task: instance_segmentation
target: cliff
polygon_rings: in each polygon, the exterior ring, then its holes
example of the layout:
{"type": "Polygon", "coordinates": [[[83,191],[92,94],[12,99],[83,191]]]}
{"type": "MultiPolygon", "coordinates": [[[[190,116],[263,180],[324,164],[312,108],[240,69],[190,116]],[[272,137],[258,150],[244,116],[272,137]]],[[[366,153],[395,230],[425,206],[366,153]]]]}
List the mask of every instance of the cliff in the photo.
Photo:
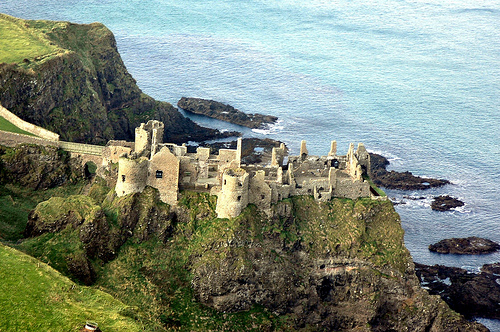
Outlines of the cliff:
{"type": "Polygon", "coordinates": [[[409,331],[486,331],[481,325],[467,321],[452,311],[436,296],[431,296],[419,286],[410,256],[403,243],[403,233],[398,216],[390,202],[338,199],[321,203],[308,196],[299,196],[284,200],[274,206],[274,218],[268,218],[254,206],[248,207],[235,219],[215,219],[216,197],[204,194],[184,192],[177,208],[173,210],[159,200],[158,191],[148,187],[144,192],[117,198],[112,191],[101,202],[104,183],[100,181],[91,190],[91,196],[71,196],[67,198],[54,198],[41,204],[31,213],[26,235],[32,236],[16,246],[76,279],[88,284],[94,284],[125,303],[139,308],[143,316],[167,330],[270,331],[294,330],[313,331],[409,331]]]}
{"type": "Polygon", "coordinates": [[[100,144],[104,144],[111,139],[120,139],[133,140],[135,126],[154,118],[165,123],[165,142],[184,142],[188,140],[202,140],[225,136],[216,130],[200,127],[190,120],[185,118],[169,103],[157,101],[141,92],[132,76],[128,73],[118,52],[115,39],[111,31],[101,24],[95,23],[84,25],[62,22],[23,20],[0,14],[0,38],[2,42],[0,49],[0,104],[24,120],[60,134],[62,140],[100,144]]]}

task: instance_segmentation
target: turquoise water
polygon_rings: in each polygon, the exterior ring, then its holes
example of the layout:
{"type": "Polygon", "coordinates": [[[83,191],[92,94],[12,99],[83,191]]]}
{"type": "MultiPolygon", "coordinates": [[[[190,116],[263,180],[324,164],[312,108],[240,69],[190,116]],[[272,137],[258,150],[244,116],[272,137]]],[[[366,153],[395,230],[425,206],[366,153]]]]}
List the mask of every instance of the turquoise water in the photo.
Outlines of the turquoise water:
{"type": "MultiPolygon", "coordinates": [[[[155,98],[176,104],[181,96],[209,98],[227,103],[244,111],[276,115],[282,120],[278,125],[262,133],[236,127],[247,136],[263,136],[282,140],[297,153],[300,140],[306,139],[310,153],[327,154],[331,139],[338,140],[340,152],[346,152],[349,142],[364,142],[368,149],[388,156],[395,170],[409,170],[418,175],[450,179],[454,184],[428,192],[387,192],[398,201],[405,195],[426,196],[425,200],[408,200],[407,204],[397,206],[406,233],[405,241],[415,261],[427,264],[440,264],[478,269],[482,264],[500,261],[500,254],[468,257],[432,254],[426,249],[429,244],[451,237],[481,236],[500,242],[500,37],[500,2],[463,0],[445,2],[433,0],[314,1],[193,1],[154,0],[106,1],[37,1],[4,0],[0,5],[0,11],[23,18],[65,20],[84,23],[103,21],[115,34],[119,49],[127,67],[143,90],[155,98]],[[461,210],[442,213],[430,211],[430,196],[450,193],[467,203],[461,210]]],[[[203,124],[223,129],[236,128],[218,121],[194,118],[203,124]]]]}

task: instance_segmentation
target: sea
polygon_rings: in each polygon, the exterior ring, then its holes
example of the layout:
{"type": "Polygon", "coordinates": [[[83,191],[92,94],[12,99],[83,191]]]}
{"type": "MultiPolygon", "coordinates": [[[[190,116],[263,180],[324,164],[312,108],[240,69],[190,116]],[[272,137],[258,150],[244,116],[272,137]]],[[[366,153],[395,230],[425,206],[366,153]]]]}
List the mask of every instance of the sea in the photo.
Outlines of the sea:
{"type": "MultiPolygon", "coordinates": [[[[500,253],[469,256],[429,253],[428,245],[446,238],[477,236],[500,242],[500,0],[224,0],[64,0],[1,0],[0,12],[27,19],[61,20],[81,23],[102,22],[113,31],[124,63],[143,91],[155,98],[175,105],[182,96],[206,98],[229,104],[245,112],[275,115],[280,119],[276,125],[260,130],[253,130],[198,116],[189,116],[202,125],[220,129],[242,131],[245,137],[273,138],[285,142],[293,153],[298,153],[301,140],[306,140],[310,154],[323,155],[328,153],[331,140],[337,140],[339,154],[346,153],[350,142],[363,142],[369,151],[382,154],[391,160],[389,169],[412,172],[416,175],[451,180],[451,185],[424,191],[385,191],[396,204],[405,233],[405,243],[415,262],[462,267],[474,274],[484,264],[500,262],[500,253]],[[450,195],[464,201],[466,206],[447,212],[431,211],[432,196],[450,195]]],[[[493,331],[500,331],[500,321],[481,319],[493,331]]]]}

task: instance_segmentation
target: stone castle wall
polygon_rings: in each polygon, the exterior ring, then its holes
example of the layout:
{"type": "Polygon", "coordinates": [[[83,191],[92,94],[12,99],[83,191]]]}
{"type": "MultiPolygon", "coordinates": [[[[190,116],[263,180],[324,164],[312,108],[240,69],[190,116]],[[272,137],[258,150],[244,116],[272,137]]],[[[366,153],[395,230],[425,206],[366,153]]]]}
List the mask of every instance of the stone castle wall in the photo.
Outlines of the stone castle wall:
{"type": "Polygon", "coordinates": [[[40,137],[44,139],[55,141],[59,141],[59,135],[55,133],[25,121],[18,117],[7,109],[0,105],[0,116],[1,116],[19,128],[25,131],[40,137]]]}

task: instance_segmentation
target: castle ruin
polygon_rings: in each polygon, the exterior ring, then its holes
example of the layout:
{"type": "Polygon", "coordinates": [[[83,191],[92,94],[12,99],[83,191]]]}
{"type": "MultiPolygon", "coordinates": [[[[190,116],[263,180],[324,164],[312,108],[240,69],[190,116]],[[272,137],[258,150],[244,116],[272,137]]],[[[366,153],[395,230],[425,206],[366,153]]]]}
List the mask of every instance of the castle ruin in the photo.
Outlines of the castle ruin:
{"type": "Polygon", "coordinates": [[[289,156],[285,165],[286,149],[283,143],[279,148],[273,148],[270,165],[250,164],[241,164],[242,138],[238,139],[236,149],[220,149],[218,155],[211,154],[209,148],[198,147],[195,153],[188,153],[186,146],[166,143],[162,142],[164,126],[160,121],[152,120],[136,129],[135,142],[111,141],[107,146],[103,154],[106,162],[118,163],[118,175],[115,191],[118,197],[142,191],[147,185],[159,189],[161,200],[173,206],[177,204],[179,190],[190,190],[208,192],[218,197],[216,211],[219,218],[232,218],[238,216],[248,204],[254,204],[268,215],[272,213],[271,204],[295,195],[312,195],[316,200],[325,201],[338,197],[353,199],[375,195],[367,181],[362,176],[369,173],[370,157],[363,144],[358,144],[357,150],[351,142],[346,156],[337,155],[336,141],[332,142],[328,156],[312,156],[308,154],[305,140],[301,142],[300,156],[289,156]]]}

